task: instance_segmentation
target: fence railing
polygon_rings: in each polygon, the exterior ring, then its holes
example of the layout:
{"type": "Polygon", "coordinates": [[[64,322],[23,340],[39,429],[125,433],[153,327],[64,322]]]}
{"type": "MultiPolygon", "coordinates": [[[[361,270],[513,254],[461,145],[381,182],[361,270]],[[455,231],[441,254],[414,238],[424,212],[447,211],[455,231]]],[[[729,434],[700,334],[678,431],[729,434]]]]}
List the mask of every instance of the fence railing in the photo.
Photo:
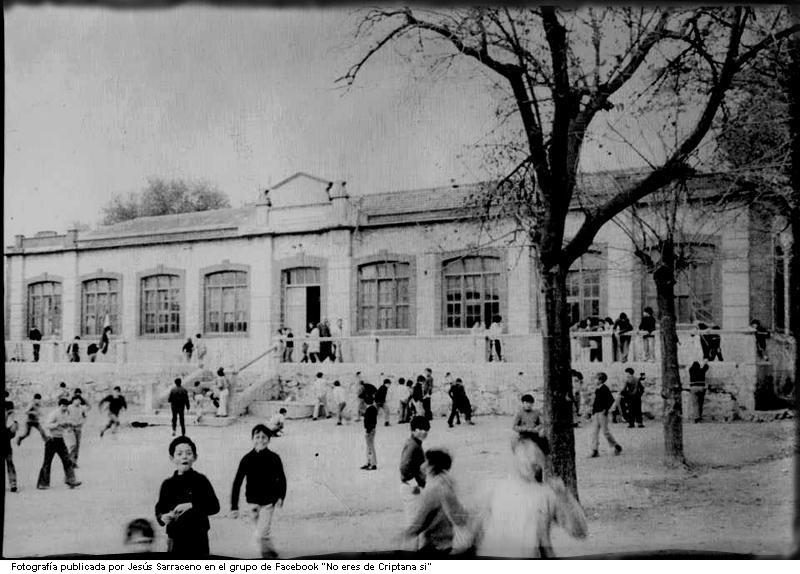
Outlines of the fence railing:
{"type": "MultiPolygon", "coordinates": [[[[659,330],[650,335],[635,331],[625,335],[619,336],[609,331],[570,332],[572,361],[577,364],[595,362],[607,363],[624,362],[659,362],[661,357],[661,340],[659,330]]],[[[702,361],[703,359],[747,363],[765,362],[769,360],[769,353],[760,352],[757,347],[756,332],[749,330],[708,330],[700,332],[685,330],[678,330],[678,358],[680,364],[687,364],[695,360],[702,361]]]]}
{"type": "MultiPolygon", "coordinates": [[[[270,352],[275,351],[272,361],[285,362],[408,363],[441,362],[466,363],[483,363],[494,361],[517,363],[534,363],[542,361],[542,339],[539,333],[524,335],[501,335],[493,338],[482,334],[417,336],[413,335],[371,335],[365,336],[279,339],[252,361],[256,362],[270,352]]],[[[742,363],[775,362],[788,353],[788,337],[773,335],[758,349],[756,333],[751,330],[714,330],[692,335],[692,331],[679,330],[678,360],[683,364],[706,356],[711,360],[722,360],[742,363]],[[709,357],[709,344],[720,351],[709,357]]],[[[661,354],[660,332],[656,331],[650,338],[638,332],[632,332],[627,339],[606,331],[570,333],[572,363],[580,364],[598,362],[605,363],[659,361],[661,354]]],[[[39,362],[62,363],[71,361],[66,352],[70,341],[45,340],[40,343],[39,362]]],[[[5,361],[34,362],[33,342],[28,340],[5,340],[5,361]]],[[[113,339],[106,354],[98,353],[95,360],[99,363],[126,363],[133,343],[120,339],[113,339]]],[[[80,347],[80,362],[89,362],[87,342],[82,341],[80,347]]],[[[239,363],[238,371],[248,364],[225,353],[228,360],[221,360],[220,364],[239,363]]]]}

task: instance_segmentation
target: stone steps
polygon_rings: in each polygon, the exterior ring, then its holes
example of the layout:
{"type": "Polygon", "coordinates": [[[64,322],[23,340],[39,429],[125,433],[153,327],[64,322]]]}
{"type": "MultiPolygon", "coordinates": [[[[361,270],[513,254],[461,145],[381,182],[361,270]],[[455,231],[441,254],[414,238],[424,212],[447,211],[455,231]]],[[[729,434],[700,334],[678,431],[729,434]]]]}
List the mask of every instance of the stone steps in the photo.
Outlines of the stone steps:
{"type": "Polygon", "coordinates": [[[287,409],[286,419],[294,419],[311,418],[313,410],[313,405],[309,403],[304,403],[296,401],[279,401],[265,400],[264,399],[252,401],[248,407],[248,414],[262,418],[267,419],[278,413],[279,409],[282,407],[287,409]]]}

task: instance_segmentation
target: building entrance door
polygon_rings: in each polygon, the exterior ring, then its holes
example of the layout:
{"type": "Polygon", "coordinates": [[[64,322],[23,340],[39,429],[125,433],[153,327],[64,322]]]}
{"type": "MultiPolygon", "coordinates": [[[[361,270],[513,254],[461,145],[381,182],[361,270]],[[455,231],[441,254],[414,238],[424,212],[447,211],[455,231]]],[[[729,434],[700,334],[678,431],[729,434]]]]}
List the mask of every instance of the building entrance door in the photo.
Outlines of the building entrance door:
{"type": "Polygon", "coordinates": [[[315,268],[297,268],[284,271],[282,279],[283,287],[282,299],[283,325],[291,328],[296,337],[303,337],[307,332],[309,323],[318,324],[321,317],[321,287],[319,283],[319,270],[315,268]]]}

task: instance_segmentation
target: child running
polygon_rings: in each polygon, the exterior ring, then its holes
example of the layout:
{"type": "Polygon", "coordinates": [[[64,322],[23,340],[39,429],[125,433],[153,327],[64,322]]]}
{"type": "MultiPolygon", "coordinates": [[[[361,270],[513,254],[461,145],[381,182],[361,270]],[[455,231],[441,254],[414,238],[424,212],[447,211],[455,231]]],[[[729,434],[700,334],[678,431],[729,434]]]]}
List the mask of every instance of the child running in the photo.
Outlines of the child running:
{"type": "Polygon", "coordinates": [[[468,515],[457,497],[454,482],[449,473],[452,462],[451,457],[447,451],[439,449],[431,449],[425,453],[425,462],[423,466],[427,478],[425,490],[422,494],[413,519],[403,534],[420,541],[419,553],[433,558],[444,557],[454,553],[454,536],[457,528],[468,529],[468,515]]]}
{"type": "Polygon", "coordinates": [[[512,452],[516,469],[515,476],[495,485],[489,498],[489,503],[482,515],[482,532],[476,555],[486,557],[529,558],[545,558],[554,556],[550,535],[552,525],[557,524],[566,530],[572,537],[583,538],[587,535],[587,525],[583,509],[559,478],[543,479],[543,470],[546,466],[549,444],[545,438],[533,433],[523,433],[512,442],[512,452]]]}
{"type": "Polygon", "coordinates": [[[71,426],[71,439],[69,448],[69,452],[74,468],[78,468],[78,460],[83,427],[87,417],[88,403],[83,397],[80,389],[75,389],[75,393],[72,398],[68,409],[71,426]]]}
{"type": "Polygon", "coordinates": [[[35,393],[32,400],[27,407],[25,412],[26,416],[25,427],[22,433],[16,438],[17,446],[20,446],[22,441],[29,435],[32,428],[36,428],[39,432],[42,438],[43,442],[47,442],[47,437],[40,423],[42,400],[41,394],[35,393]]]}
{"type": "Polygon", "coordinates": [[[340,426],[343,424],[342,420],[349,420],[349,416],[345,415],[345,411],[347,402],[346,393],[339,380],[335,380],[333,384],[333,398],[337,411],[337,425],[340,426]]]}
{"type": "Polygon", "coordinates": [[[217,513],[221,507],[211,484],[205,476],[193,470],[192,466],[197,459],[197,449],[195,443],[188,437],[182,436],[173,439],[168,448],[170,459],[176,468],[175,474],[164,481],[161,486],[158,500],[155,506],[155,516],[160,525],[165,526],[168,539],[168,552],[180,558],[200,558],[209,556],[208,532],[210,528],[208,517],[217,513]]]}
{"type": "Polygon", "coordinates": [[[254,534],[261,557],[275,559],[278,555],[271,541],[271,526],[276,506],[282,508],[286,493],[287,484],[281,459],[279,455],[268,449],[271,433],[266,426],[260,424],[253,427],[251,434],[254,448],[242,457],[234,480],[231,497],[231,516],[238,519],[240,490],[243,480],[247,480],[245,495],[251,517],[255,526],[254,534]]]}
{"type": "Polygon", "coordinates": [[[107,396],[100,401],[99,405],[102,410],[104,403],[108,403],[108,415],[109,419],[107,424],[100,432],[100,438],[102,438],[107,430],[111,429],[112,434],[115,434],[120,425],[119,419],[120,414],[123,409],[127,410],[127,403],[124,396],[121,393],[121,388],[118,386],[113,388],[113,393],[107,396]]]}

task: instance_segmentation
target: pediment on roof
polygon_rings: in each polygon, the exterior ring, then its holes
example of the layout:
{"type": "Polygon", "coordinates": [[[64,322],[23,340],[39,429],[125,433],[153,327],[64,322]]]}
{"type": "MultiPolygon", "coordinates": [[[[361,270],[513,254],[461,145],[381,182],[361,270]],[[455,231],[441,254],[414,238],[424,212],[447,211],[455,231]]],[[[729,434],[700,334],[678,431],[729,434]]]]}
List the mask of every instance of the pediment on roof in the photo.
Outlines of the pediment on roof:
{"type": "Polygon", "coordinates": [[[273,208],[311,205],[328,203],[330,199],[329,191],[332,186],[332,182],[301,172],[299,172],[271,187],[268,192],[268,197],[273,208]]]}

